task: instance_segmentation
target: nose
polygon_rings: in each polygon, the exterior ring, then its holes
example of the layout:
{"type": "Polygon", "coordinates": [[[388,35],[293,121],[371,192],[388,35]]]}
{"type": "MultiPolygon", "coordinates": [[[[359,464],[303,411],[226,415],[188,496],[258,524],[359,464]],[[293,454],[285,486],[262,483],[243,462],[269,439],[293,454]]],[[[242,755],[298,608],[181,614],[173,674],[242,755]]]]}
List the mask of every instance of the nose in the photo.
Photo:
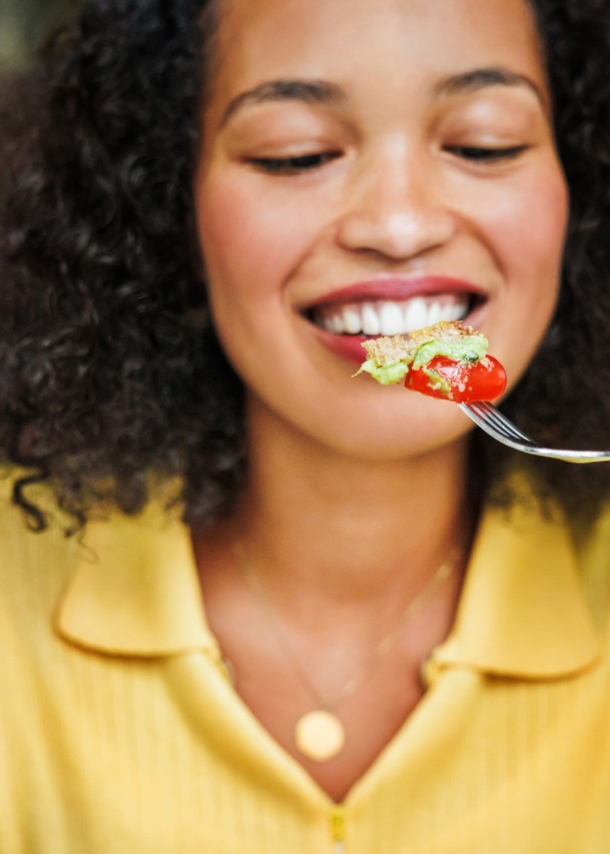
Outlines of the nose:
{"type": "Polygon", "coordinates": [[[395,260],[404,260],[422,255],[449,242],[456,232],[457,216],[449,204],[443,189],[439,166],[429,152],[415,152],[400,141],[393,141],[370,155],[366,162],[362,162],[347,194],[348,200],[338,222],[337,239],[341,246],[352,251],[367,251],[395,260]]]}

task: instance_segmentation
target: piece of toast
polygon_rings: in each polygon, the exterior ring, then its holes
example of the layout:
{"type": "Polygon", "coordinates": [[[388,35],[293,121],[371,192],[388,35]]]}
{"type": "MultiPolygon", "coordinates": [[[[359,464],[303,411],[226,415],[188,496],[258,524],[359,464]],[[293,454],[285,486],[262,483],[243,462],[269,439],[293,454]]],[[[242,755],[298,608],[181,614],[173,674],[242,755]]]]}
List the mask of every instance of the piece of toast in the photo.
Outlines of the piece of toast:
{"type": "Polygon", "coordinates": [[[438,340],[448,343],[453,343],[477,334],[473,328],[466,325],[461,321],[442,321],[436,324],[416,330],[406,336],[396,335],[391,337],[385,336],[362,342],[368,357],[381,367],[398,362],[404,362],[409,365],[413,360],[418,349],[424,344],[433,340],[438,340]]]}

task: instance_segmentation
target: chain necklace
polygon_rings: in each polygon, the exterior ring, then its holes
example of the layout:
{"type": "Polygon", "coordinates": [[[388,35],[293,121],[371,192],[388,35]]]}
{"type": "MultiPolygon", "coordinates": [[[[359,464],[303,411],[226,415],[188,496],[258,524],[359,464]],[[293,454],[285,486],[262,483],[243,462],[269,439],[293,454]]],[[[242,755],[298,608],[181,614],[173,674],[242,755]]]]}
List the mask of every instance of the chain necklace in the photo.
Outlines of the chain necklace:
{"type": "Polygon", "coordinates": [[[299,718],[295,726],[295,743],[300,753],[311,760],[322,762],[332,759],[343,750],[346,740],[345,728],[335,712],[339,705],[355,694],[360,687],[371,677],[383,658],[390,652],[408,622],[425,608],[451,576],[457,564],[460,553],[460,549],[453,549],[418,595],[408,605],[393,628],[377,645],[369,658],[332,697],[324,697],[314,685],[275,613],[258,577],[249,561],[243,544],[238,541],[232,546],[237,566],[267,619],[268,626],[303,687],[315,702],[317,708],[299,718]]]}

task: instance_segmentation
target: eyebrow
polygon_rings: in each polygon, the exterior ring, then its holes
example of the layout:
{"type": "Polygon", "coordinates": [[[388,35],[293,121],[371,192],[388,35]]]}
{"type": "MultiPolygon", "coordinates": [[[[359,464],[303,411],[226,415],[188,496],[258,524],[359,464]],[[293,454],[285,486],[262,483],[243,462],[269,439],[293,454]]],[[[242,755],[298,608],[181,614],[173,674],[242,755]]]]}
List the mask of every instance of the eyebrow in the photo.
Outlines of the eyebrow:
{"type": "Polygon", "coordinates": [[[547,112],[549,107],[544,93],[536,83],[528,76],[498,67],[478,69],[461,74],[448,77],[443,80],[434,88],[437,95],[450,95],[465,94],[478,91],[482,89],[495,86],[516,87],[525,87],[533,91],[543,107],[547,112]]]}
{"type": "Polygon", "coordinates": [[[346,94],[342,88],[336,84],[321,80],[282,79],[263,83],[239,95],[230,102],[222,117],[221,126],[225,125],[230,118],[239,110],[244,107],[274,101],[296,101],[308,104],[330,104],[334,105],[344,103],[347,99],[346,94]]]}
{"type": "MultiPolygon", "coordinates": [[[[292,79],[280,79],[263,83],[238,95],[230,102],[223,114],[220,125],[222,127],[242,108],[268,102],[293,101],[310,104],[338,105],[347,102],[347,96],[344,90],[336,84],[324,80],[292,79]]],[[[445,78],[435,88],[435,95],[453,95],[469,93],[493,86],[526,87],[533,91],[544,108],[548,110],[546,98],[536,83],[528,76],[500,68],[483,68],[445,78]]]]}

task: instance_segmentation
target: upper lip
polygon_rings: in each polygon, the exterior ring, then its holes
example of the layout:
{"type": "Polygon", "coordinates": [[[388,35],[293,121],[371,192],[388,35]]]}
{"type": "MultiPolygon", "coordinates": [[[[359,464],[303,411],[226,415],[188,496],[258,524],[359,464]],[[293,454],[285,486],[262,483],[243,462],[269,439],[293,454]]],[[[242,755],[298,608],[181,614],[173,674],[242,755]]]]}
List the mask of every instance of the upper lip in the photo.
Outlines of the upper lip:
{"type": "Polygon", "coordinates": [[[466,280],[442,275],[422,275],[405,277],[387,277],[361,281],[339,287],[318,297],[308,304],[307,309],[334,303],[349,303],[365,301],[405,301],[418,296],[448,293],[462,293],[484,297],[489,296],[485,289],[466,280]]]}

